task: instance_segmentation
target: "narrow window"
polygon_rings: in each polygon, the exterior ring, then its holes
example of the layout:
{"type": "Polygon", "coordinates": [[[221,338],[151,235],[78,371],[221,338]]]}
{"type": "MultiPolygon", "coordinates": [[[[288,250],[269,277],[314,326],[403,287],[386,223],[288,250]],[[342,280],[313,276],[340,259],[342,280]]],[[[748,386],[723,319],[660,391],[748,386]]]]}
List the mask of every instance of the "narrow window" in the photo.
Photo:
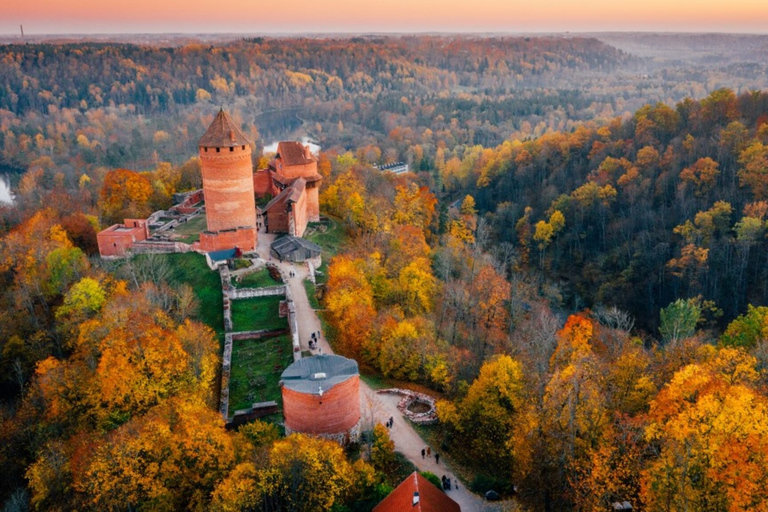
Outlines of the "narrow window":
{"type": "Polygon", "coordinates": [[[231,153],[232,152],[234,151],[234,147],[230,147],[229,149],[231,153]]]}
{"type": "Polygon", "coordinates": [[[208,152],[208,148],[206,146],[204,149],[204,152],[208,152]]]}
{"type": "Polygon", "coordinates": [[[245,145],[242,145],[242,150],[245,150],[245,145]]]}
{"type": "Polygon", "coordinates": [[[217,147],[216,150],[217,153],[220,152],[220,148],[217,147]]]}

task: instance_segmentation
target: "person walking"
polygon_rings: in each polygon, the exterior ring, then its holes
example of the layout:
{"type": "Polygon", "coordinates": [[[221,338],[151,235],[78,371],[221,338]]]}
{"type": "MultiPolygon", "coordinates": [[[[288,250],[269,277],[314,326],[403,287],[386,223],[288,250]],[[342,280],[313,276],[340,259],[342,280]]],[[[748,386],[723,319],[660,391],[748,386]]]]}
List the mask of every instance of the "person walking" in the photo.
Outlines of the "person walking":
{"type": "Polygon", "coordinates": [[[435,453],[435,458],[436,464],[439,464],[439,457],[440,457],[438,453],[435,453]]]}
{"type": "Polygon", "coordinates": [[[429,447],[426,448],[427,456],[431,458],[431,448],[429,447]]]}
{"type": "Polygon", "coordinates": [[[425,456],[425,449],[422,449],[421,452],[422,457],[424,460],[425,456]]]}

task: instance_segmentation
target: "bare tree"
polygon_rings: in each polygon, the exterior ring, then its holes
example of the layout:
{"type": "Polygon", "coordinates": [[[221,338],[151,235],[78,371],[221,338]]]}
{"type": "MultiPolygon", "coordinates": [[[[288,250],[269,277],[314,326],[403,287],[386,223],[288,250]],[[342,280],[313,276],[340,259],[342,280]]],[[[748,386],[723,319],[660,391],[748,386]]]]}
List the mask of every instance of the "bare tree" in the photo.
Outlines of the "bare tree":
{"type": "Polygon", "coordinates": [[[609,308],[599,305],[594,308],[593,313],[594,318],[602,325],[614,329],[622,331],[626,333],[630,333],[634,326],[635,320],[629,313],[619,309],[615,305],[609,308]]]}

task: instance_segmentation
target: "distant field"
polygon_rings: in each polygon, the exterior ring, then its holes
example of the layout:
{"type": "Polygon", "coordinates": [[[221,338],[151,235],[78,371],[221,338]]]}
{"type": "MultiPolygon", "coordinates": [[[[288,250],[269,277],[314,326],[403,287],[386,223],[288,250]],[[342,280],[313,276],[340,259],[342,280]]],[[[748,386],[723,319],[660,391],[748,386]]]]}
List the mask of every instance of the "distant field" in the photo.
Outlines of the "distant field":
{"type": "Polygon", "coordinates": [[[280,376],[283,370],[293,362],[292,347],[289,335],[282,335],[271,339],[233,341],[233,347],[230,380],[230,388],[229,415],[233,414],[235,410],[249,408],[253,403],[274,400],[282,409],[282,404],[279,383],[280,376]]]}
{"type": "Polygon", "coordinates": [[[284,296],[273,296],[269,297],[261,297],[249,299],[241,299],[232,301],[232,313],[233,327],[234,331],[270,330],[277,329],[287,329],[287,319],[278,317],[279,311],[279,305],[280,301],[284,300],[284,296]]]}

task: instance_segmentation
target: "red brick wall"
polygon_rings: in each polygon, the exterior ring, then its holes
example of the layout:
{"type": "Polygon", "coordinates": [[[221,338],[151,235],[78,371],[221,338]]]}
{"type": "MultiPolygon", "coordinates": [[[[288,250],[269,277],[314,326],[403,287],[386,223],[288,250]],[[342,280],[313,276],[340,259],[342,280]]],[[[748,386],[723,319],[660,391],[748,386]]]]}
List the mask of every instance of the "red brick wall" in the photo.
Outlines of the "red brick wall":
{"type": "Polygon", "coordinates": [[[131,249],[134,243],[148,238],[149,234],[148,222],[144,219],[125,219],[124,224],[115,224],[97,234],[97,240],[99,251],[101,256],[123,256],[127,250],[131,249]],[[121,228],[129,228],[129,230],[117,230],[121,228]]]}
{"type": "Polygon", "coordinates": [[[296,236],[301,237],[306,229],[308,217],[307,214],[307,190],[305,189],[300,196],[297,202],[293,204],[294,222],[295,231],[293,235],[296,236]]]}
{"type": "Polygon", "coordinates": [[[246,145],[244,150],[238,146],[231,151],[227,148],[221,148],[221,152],[216,152],[216,148],[199,148],[201,162],[208,231],[218,231],[240,227],[256,227],[256,222],[253,173],[250,146],[246,145]]]}
{"type": "Polygon", "coordinates": [[[148,223],[146,219],[124,219],[124,227],[135,228],[139,228],[134,230],[133,236],[135,241],[139,241],[146,240],[149,236],[149,230],[148,223]]]}
{"type": "Polygon", "coordinates": [[[307,222],[319,222],[320,218],[319,199],[319,190],[321,181],[317,181],[319,182],[307,183],[306,192],[307,197],[306,208],[307,222]]]}
{"type": "Polygon", "coordinates": [[[254,172],[253,177],[255,195],[258,197],[262,197],[268,194],[274,197],[279,191],[274,186],[269,169],[261,169],[254,172]]]}
{"type": "Polygon", "coordinates": [[[324,390],[323,396],[300,393],[289,389],[284,386],[282,389],[283,405],[286,426],[295,431],[312,434],[332,434],[346,432],[353,428],[358,422],[360,418],[359,377],[354,376],[328,390],[324,390]]]}
{"type": "Polygon", "coordinates": [[[237,247],[246,252],[255,250],[257,239],[257,234],[255,228],[247,228],[243,229],[221,231],[213,233],[207,232],[201,233],[199,244],[202,251],[209,252],[237,247]]]}
{"type": "Polygon", "coordinates": [[[117,232],[106,230],[97,234],[97,239],[99,250],[101,256],[123,256],[127,250],[131,248],[133,244],[133,234],[130,232],[117,232]]]}
{"type": "Polygon", "coordinates": [[[306,164],[286,165],[278,159],[278,162],[282,163],[282,169],[278,169],[278,173],[290,179],[301,177],[309,177],[318,174],[317,167],[317,162],[313,161],[306,164]]]}
{"type": "Polygon", "coordinates": [[[279,202],[275,204],[266,212],[268,232],[271,233],[287,233],[289,228],[289,222],[288,213],[286,210],[285,198],[279,202]]]}

